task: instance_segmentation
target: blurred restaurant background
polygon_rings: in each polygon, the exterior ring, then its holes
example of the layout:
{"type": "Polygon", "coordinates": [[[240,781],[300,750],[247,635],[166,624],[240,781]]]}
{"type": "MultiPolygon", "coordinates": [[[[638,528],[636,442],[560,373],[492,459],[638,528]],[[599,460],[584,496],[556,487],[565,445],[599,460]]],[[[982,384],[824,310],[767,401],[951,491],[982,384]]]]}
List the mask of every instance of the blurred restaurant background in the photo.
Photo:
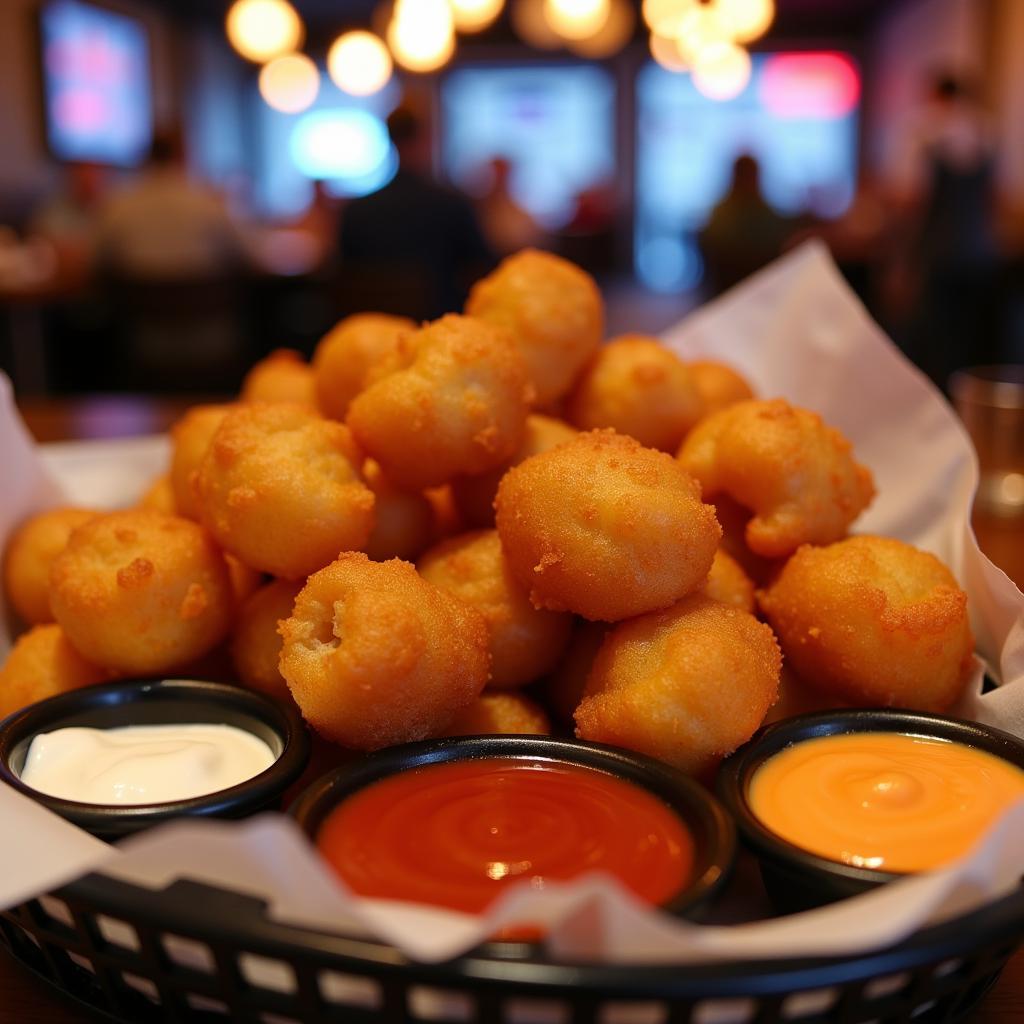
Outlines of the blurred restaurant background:
{"type": "Polygon", "coordinates": [[[309,353],[340,316],[368,309],[426,318],[460,306],[467,285],[508,253],[530,244],[560,253],[594,273],[608,297],[608,333],[657,332],[799,242],[821,238],[869,310],[910,357],[943,388],[957,366],[1024,361],[1024,3],[1016,0],[706,0],[346,0],[1,0],[0,22],[0,363],[21,397],[143,391],[234,392],[247,366],[279,347],[309,353]]]}

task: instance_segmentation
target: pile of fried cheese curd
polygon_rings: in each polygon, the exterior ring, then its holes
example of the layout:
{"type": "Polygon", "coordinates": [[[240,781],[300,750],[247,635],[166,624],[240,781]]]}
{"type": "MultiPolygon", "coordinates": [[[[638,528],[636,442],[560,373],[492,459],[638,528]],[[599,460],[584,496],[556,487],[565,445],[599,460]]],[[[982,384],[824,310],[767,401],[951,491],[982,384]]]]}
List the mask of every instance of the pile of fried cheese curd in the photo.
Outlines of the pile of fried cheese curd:
{"type": "Polygon", "coordinates": [[[5,548],[4,583],[10,605],[24,627],[0,673],[0,715],[67,689],[118,679],[165,675],[227,678],[297,705],[309,725],[338,757],[429,737],[487,733],[564,733],[640,751],[701,777],[769,720],[805,710],[854,705],[947,710],[965,685],[974,651],[964,592],[937,558],[895,539],[848,534],[875,494],[870,471],[856,461],[850,442],[815,413],[776,397],[760,397],[736,370],[720,362],[685,362],[654,338],[632,334],[605,341],[602,296],[589,274],[555,255],[525,249],[474,285],[464,311],[424,324],[373,312],[346,317],[321,340],[310,363],[284,349],[253,366],[236,401],[192,407],[173,427],[171,463],[136,507],[114,511],[56,507],[22,522],[5,548]]]}

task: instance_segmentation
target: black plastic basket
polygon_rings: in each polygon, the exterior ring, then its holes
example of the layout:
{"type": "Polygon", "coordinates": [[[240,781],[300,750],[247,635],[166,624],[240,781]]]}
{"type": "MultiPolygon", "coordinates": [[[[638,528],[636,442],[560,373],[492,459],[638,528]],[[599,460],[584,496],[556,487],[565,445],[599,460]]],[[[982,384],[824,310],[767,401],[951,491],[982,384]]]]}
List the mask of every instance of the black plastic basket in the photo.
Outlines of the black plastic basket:
{"type": "Polygon", "coordinates": [[[181,880],[155,893],[99,875],[91,875],[0,915],[0,935],[15,957],[46,980],[111,1019],[139,1024],[150,1021],[241,1021],[268,1024],[328,1022],[469,1021],[502,1024],[808,1024],[864,1024],[868,1022],[937,1024],[961,1020],[985,993],[1024,936],[1024,889],[976,912],[925,930],[893,948],[853,957],[733,963],[682,967],[555,963],[528,944],[491,945],[439,966],[410,962],[394,948],[379,941],[288,926],[268,919],[262,901],[181,880]]]}

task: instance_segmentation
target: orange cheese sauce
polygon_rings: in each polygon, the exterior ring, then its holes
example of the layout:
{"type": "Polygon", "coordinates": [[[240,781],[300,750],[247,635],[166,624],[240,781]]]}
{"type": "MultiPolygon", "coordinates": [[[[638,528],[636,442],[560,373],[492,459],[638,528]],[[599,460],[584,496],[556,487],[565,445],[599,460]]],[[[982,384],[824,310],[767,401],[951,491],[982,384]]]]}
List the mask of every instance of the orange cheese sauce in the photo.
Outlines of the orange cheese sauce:
{"type": "Polygon", "coordinates": [[[644,789],[596,770],[530,759],[492,758],[439,764],[402,772],[363,788],[347,798],[327,816],[315,839],[319,852],[350,887],[360,895],[434,904],[468,912],[480,912],[510,884],[527,880],[539,887],[547,880],[566,880],[588,871],[603,870],[615,875],[639,896],[652,904],[665,903],[685,887],[693,871],[694,842],[688,829],[668,806],[644,789]]]}
{"type": "Polygon", "coordinates": [[[748,791],[749,806],[764,825],[788,841],[820,856],[854,866],[896,872],[913,872],[938,867],[966,853],[1003,812],[1024,796],[1024,771],[998,757],[959,743],[904,734],[867,732],[822,737],[798,743],[773,756],[754,773],[748,791]]]}

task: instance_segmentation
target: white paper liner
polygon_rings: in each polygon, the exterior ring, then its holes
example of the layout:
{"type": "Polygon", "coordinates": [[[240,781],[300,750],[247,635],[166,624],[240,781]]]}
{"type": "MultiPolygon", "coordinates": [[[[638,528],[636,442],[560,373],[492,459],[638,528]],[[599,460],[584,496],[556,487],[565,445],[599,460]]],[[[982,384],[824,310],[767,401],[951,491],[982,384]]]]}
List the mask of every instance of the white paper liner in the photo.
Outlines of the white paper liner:
{"type": "MultiPolygon", "coordinates": [[[[323,864],[291,820],[267,814],[243,823],[181,820],[108,848],[7,787],[0,786],[0,815],[7,839],[0,847],[0,907],[11,906],[101,866],[106,874],[156,888],[183,876],[262,897],[275,919],[309,927],[375,933],[415,959],[438,962],[466,951],[505,925],[523,921],[545,926],[553,955],[625,963],[686,963],[852,954],[890,945],[931,922],[953,917],[1010,892],[1017,886],[1024,857],[1024,801],[1012,809],[969,856],[941,871],[916,876],[832,906],[784,918],[732,926],[703,926],[678,921],[641,904],[611,877],[591,875],[571,883],[509,889],[482,918],[408,904],[355,899],[323,864]]],[[[1003,685],[981,697],[980,674],[957,712],[1024,736],[1024,595],[980,553],[970,527],[969,510],[977,480],[977,463],[965,433],[947,403],[894,348],[845,286],[823,247],[813,244],[801,248],[667,333],[667,341],[686,357],[705,356],[731,362],[757,384],[761,396],[779,395],[818,412],[852,439],[858,460],[871,466],[879,493],[857,530],[894,536],[932,551],[948,563],[967,592],[980,655],[1003,685]]],[[[132,502],[167,461],[165,439],[53,446],[38,456],[12,408],[8,382],[0,380],[0,481],[5,497],[0,516],[0,538],[24,516],[59,500],[115,506],[132,502]]]]}

